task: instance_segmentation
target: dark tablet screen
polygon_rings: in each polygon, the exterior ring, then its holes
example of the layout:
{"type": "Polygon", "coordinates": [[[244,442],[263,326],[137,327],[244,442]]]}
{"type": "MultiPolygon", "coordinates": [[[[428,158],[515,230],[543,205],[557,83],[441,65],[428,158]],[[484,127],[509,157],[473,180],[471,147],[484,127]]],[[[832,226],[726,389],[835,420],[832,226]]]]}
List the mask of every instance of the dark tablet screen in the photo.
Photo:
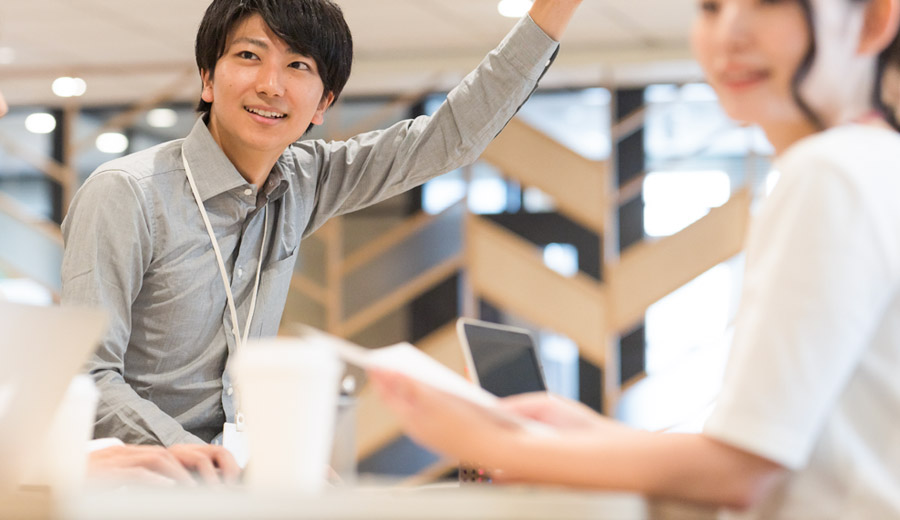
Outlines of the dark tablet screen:
{"type": "Polygon", "coordinates": [[[463,327],[478,379],[482,387],[493,394],[502,397],[523,393],[546,390],[533,340],[529,334],[470,323],[465,323],[463,327]]]}

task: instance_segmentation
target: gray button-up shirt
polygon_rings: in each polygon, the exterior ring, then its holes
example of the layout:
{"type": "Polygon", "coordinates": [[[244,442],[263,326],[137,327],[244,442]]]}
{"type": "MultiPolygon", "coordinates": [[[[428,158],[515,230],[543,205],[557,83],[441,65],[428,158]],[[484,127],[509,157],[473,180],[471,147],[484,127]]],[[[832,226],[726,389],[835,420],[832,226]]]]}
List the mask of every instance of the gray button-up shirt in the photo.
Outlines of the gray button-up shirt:
{"type": "Polygon", "coordinates": [[[263,262],[257,305],[250,332],[251,339],[277,334],[301,240],[333,216],[356,210],[398,194],[443,173],[474,161],[532,92],[558,47],[527,16],[450,95],[434,116],[401,122],[387,129],[363,134],[344,142],[299,141],[284,151],[262,188],[248,184],[222,152],[201,118],[186,139],[169,142],[100,166],[78,192],[63,226],[66,247],[62,270],[62,303],[104,307],[111,315],[111,328],[88,365],[101,393],[95,432],[97,437],[117,437],[129,443],[169,445],[188,442],[208,442],[222,431],[223,423],[236,421],[228,367],[236,345],[225,292],[210,240],[185,175],[181,153],[188,159],[229,272],[241,330],[245,327],[257,263],[262,246],[263,262]],[[265,206],[270,213],[267,244],[262,244],[265,206]]]}

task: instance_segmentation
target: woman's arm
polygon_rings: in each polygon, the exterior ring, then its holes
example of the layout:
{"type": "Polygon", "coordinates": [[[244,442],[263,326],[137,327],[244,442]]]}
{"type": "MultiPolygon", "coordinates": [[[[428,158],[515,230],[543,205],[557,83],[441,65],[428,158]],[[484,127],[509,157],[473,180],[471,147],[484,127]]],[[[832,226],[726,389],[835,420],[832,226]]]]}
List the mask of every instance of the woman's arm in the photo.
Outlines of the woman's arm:
{"type": "Polygon", "coordinates": [[[505,411],[552,426],[549,430],[528,429],[506,420],[496,411],[480,407],[398,374],[376,371],[371,374],[379,392],[401,421],[407,433],[420,444],[451,457],[491,469],[496,481],[553,484],[584,488],[636,492],[652,497],[669,498],[727,507],[748,507],[766,495],[783,470],[776,464],[701,435],[651,433],[632,429],[592,412],[581,404],[544,394],[519,396],[502,401],[505,411]]]}
{"type": "MultiPolygon", "coordinates": [[[[558,436],[520,435],[516,442],[504,442],[495,465],[502,469],[500,480],[534,483],[550,483],[574,487],[637,492],[651,497],[675,499],[717,506],[746,508],[756,503],[766,495],[784,472],[777,464],[719,442],[700,434],[672,434],[631,431],[608,434],[596,430],[579,432],[560,432],[558,436]]],[[[622,427],[610,421],[617,431],[622,427]]]]}

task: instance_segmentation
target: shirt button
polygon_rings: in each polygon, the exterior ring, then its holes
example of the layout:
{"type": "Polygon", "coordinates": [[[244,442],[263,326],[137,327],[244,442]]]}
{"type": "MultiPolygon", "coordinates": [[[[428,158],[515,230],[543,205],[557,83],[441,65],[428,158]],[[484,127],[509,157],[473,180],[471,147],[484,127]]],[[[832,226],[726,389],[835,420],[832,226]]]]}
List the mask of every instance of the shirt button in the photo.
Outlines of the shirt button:
{"type": "Polygon", "coordinates": [[[244,194],[247,196],[251,196],[253,193],[252,189],[248,188],[246,190],[245,188],[244,194]]]}
{"type": "Polygon", "coordinates": [[[243,270],[242,268],[238,268],[237,272],[238,278],[242,278],[243,276],[243,270]]]}
{"type": "Polygon", "coordinates": [[[243,426],[244,422],[245,421],[244,416],[241,412],[236,415],[236,424],[239,426],[243,426]]]}
{"type": "Polygon", "coordinates": [[[233,387],[228,387],[226,391],[226,395],[228,396],[232,396],[234,392],[233,387]]]}

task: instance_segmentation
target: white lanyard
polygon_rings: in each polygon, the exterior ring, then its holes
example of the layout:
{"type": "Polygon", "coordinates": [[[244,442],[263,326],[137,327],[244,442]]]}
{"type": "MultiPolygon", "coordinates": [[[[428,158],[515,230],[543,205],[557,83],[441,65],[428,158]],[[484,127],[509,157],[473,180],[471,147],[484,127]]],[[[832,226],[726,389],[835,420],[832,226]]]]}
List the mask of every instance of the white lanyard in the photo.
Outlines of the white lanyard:
{"type": "Polygon", "coordinates": [[[267,238],[268,224],[268,205],[264,209],[264,228],[262,241],[252,294],[249,313],[243,335],[241,335],[235,303],[222,255],[204,205],[197,188],[188,162],[182,151],[182,158],[187,178],[205,225],[216,256],[233,324],[232,331],[235,337],[236,349],[242,349],[248,340],[252,321],[255,310],[258,291],[260,283],[260,276],[263,254],[267,238]]]}

